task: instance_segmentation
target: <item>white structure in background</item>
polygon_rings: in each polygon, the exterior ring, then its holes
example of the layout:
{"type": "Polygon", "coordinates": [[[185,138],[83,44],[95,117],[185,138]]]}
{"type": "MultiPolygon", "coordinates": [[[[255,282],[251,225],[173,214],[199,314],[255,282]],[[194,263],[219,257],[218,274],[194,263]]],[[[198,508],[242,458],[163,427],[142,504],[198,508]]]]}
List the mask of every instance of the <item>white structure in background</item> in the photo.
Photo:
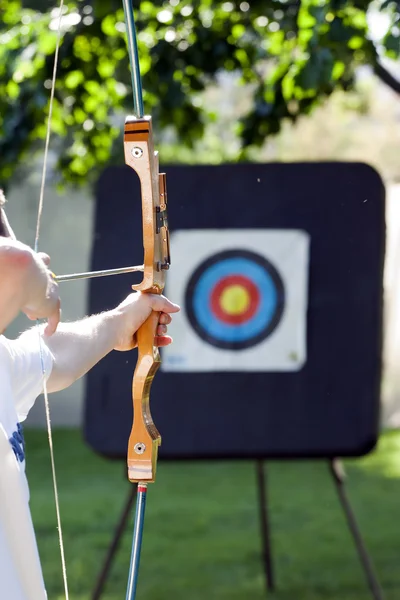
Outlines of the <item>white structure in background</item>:
{"type": "Polygon", "coordinates": [[[396,427],[400,426],[400,185],[387,185],[386,196],[386,252],[384,286],[385,309],[384,318],[384,347],[383,356],[384,372],[382,388],[382,421],[385,426],[396,427]]]}
{"type": "MultiPolygon", "coordinates": [[[[51,270],[57,274],[89,270],[92,234],[94,204],[89,190],[69,191],[62,196],[48,185],[45,195],[45,202],[39,240],[39,249],[51,255],[51,270]]],[[[39,193],[39,187],[30,181],[24,185],[13,188],[8,196],[7,213],[18,238],[33,247],[35,235],[39,193]]],[[[79,426],[82,422],[82,413],[84,390],[83,379],[66,390],[50,396],[52,422],[53,426],[79,426]]],[[[86,315],[88,280],[61,284],[62,306],[62,320],[73,321],[86,315]]],[[[44,402],[39,398],[31,412],[27,421],[32,426],[45,426],[44,402]]],[[[24,329],[32,326],[32,322],[21,315],[6,332],[11,337],[15,337],[24,329]]]]}

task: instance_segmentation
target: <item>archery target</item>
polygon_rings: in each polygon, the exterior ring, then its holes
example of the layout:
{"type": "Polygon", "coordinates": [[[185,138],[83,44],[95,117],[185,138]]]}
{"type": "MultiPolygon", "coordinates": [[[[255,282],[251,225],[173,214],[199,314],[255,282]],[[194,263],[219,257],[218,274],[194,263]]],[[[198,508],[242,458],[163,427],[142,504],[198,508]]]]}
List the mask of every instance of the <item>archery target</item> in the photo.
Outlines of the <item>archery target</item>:
{"type": "Polygon", "coordinates": [[[284,288],[282,280],[274,266],[262,256],[244,249],[237,249],[215,253],[200,264],[194,272],[187,285],[185,296],[185,310],[191,325],[201,339],[216,347],[234,350],[249,348],[260,342],[271,334],[280,321],[283,312],[284,300],[284,288]]]}
{"type": "Polygon", "coordinates": [[[175,343],[163,350],[163,371],[262,371],[279,370],[290,371],[300,369],[306,360],[306,325],[309,237],[306,232],[295,230],[253,230],[198,230],[174,232],[171,237],[171,252],[173,263],[168,276],[166,294],[181,305],[182,312],[174,318],[170,331],[175,343]]]}

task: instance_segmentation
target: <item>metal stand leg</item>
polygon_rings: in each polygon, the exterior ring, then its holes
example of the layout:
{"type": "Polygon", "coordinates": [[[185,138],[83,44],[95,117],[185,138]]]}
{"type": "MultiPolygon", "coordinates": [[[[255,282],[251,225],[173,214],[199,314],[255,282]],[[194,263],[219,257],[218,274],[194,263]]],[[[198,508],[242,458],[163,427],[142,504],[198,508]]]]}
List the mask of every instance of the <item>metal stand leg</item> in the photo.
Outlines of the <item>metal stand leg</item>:
{"type": "Polygon", "coordinates": [[[275,585],[272,566],[272,554],[270,528],[268,514],[267,480],[265,473],[265,468],[262,460],[257,460],[256,465],[258,489],[258,494],[261,526],[263,557],[266,585],[267,589],[271,591],[275,590],[275,585]]]}
{"type": "Polygon", "coordinates": [[[353,538],[372,596],[376,600],[384,600],[383,592],[374,571],[373,566],[365,545],[354,514],[346,494],[344,485],[345,473],[342,465],[338,459],[329,461],[329,467],[338,495],[341,504],[347,520],[348,526],[353,538]]]}
{"type": "Polygon", "coordinates": [[[123,509],[115,530],[113,538],[109,546],[107,554],[97,580],[92,596],[92,600],[99,600],[103,591],[113,562],[123,534],[126,528],[127,522],[132,513],[132,508],[137,492],[137,485],[130,485],[130,487],[125,505],[123,509]]]}

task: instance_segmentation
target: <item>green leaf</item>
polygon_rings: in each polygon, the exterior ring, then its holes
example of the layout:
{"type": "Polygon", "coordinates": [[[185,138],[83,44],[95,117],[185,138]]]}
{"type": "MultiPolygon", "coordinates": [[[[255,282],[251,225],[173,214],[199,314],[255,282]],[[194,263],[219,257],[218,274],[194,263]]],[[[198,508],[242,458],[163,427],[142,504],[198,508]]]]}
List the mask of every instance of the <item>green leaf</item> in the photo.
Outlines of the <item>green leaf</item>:
{"type": "Polygon", "coordinates": [[[113,15],[109,15],[103,19],[101,23],[101,28],[103,32],[106,36],[113,37],[117,36],[118,32],[115,26],[116,22],[115,16],[113,15]]]}
{"type": "Polygon", "coordinates": [[[309,13],[306,8],[301,8],[299,12],[298,21],[298,27],[302,29],[315,27],[316,23],[316,18],[309,13]]]}
{"type": "Polygon", "coordinates": [[[71,90],[76,88],[81,84],[83,83],[84,79],[84,75],[82,71],[75,70],[68,73],[64,80],[66,88],[71,89],[71,90]]]}
{"type": "Polygon", "coordinates": [[[155,14],[155,7],[153,3],[148,1],[141,1],[140,4],[140,12],[144,15],[150,16],[155,14]]]}
{"type": "Polygon", "coordinates": [[[348,44],[349,48],[354,49],[354,50],[357,49],[361,48],[364,44],[364,40],[365,41],[362,37],[358,36],[354,36],[349,40],[348,44]]]}
{"type": "Polygon", "coordinates": [[[43,31],[38,38],[38,51],[43,53],[47,55],[53,54],[55,51],[57,40],[57,35],[52,32],[48,31],[43,31]]]}
{"type": "Polygon", "coordinates": [[[86,120],[87,116],[85,112],[80,107],[76,107],[73,112],[73,116],[77,124],[81,125],[86,120]]]}
{"type": "Polygon", "coordinates": [[[335,81],[336,80],[340,79],[344,73],[345,69],[345,64],[341,61],[336,61],[333,68],[332,73],[332,77],[335,81]]]}
{"type": "Polygon", "coordinates": [[[101,77],[102,78],[106,79],[112,76],[115,72],[116,65],[112,61],[105,59],[103,59],[98,62],[97,68],[98,72],[101,77]]]}
{"type": "Polygon", "coordinates": [[[11,100],[14,100],[18,98],[20,91],[20,89],[18,85],[12,80],[11,80],[7,83],[6,88],[6,92],[8,96],[11,100]]]}
{"type": "Polygon", "coordinates": [[[242,24],[237,24],[232,27],[232,35],[235,40],[239,40],[245,33],[246,31],[246,27],[242,24]]]}
{"type": "Polygon", "coordinates": [[[235,51],[235,56],[238,62],[243,66],[249,64],[249,57],[245,50],[243,49],[239,49],[235,51]]]}
{"type": "Polygon", "coordinates": [[[282,89],[283,95],[286,101],[290,100],[293,96],[294,92],[295,84],[293,76],[290,72],[283,78],[282,83],[282,89]]]}

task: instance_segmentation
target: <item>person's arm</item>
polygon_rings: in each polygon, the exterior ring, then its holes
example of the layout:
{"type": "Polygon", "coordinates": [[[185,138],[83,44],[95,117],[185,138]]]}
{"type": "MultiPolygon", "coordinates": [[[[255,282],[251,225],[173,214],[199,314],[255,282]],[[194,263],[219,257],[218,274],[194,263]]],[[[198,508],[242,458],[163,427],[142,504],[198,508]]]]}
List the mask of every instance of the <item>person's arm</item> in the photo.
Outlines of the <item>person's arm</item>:
{"type": "MultiPolygon", "coordinates": [[[[66,388],[89,371],[96,364],[113,349],[123,351],[133,349],[136,345],[136,332],[149,316],[153,310],[161,313],[159,326],[155,343],[159,345],[166,345],[172,341],[166,334],[166,326],[171,319],[168,313],[174,313],[180,310],[178,306],[172,303],[163,296],[148,294],[132,293],[115,309],[71,323],[61,323],[54,334],[50,337],[44,335],[43,340],[49,349],[53,357],[53,366],[47,385],[48,392],[59,391],[66,388]]],[[[19,336],[22,342],[25,335],[35,335],[32,330],[19,336]]]]}
{"type": "Polygon", "coordinates": [[[43,256],[34,252],[27,246],[15,240],[7,238],[0,238],[0,332],[4,330],[22,310],[30,319],[47,318],[48,322],[46,332],[49,336],[56,330],[60,317],[60,302],[57,285],[51,273],[43,260],[43,256]]]}

